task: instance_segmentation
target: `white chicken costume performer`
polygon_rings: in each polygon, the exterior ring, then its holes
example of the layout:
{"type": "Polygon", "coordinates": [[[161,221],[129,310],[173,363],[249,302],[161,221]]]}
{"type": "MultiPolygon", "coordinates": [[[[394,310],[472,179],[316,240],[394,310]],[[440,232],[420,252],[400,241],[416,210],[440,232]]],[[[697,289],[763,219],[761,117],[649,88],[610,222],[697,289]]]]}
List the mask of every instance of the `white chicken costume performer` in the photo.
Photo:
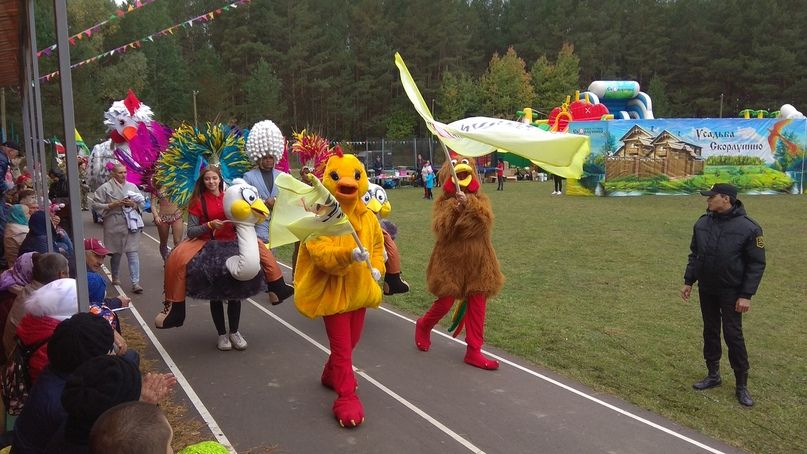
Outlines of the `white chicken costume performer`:
{"type": "Polygon", "coordinates": [[[185,295],[200,299],[217,300],[245,299],[260,292],[268,282],[269,301],[276,305],[293,293],[293,288],[286,284],[274,256],[257,238],[254,225],[267,219],[269,212],[254,187],[245,183],[240,177],[250,164],[244,152],[244,139],[227,125],[208,125],[206,130],[200,131],[185,124],[176,131],[168,150],[160,157],[154,179],[160,185],[165,196],[180,206],[187,206],[190,201],[189,211],[203,223],[226,216],[228,221],[222,229],[182,241],[166,259],[164,284],[165,296],[164,308],[155,318],[156,328],[180,327],[185,322],[185,295]],[[219,167],[223,181],[233,183],[223,192],[223,201],[204,192],[197,200],[189,201],[191,190],[207,165],[219,167]],[[209,198],[214,198],[208,203],[204,202],[209,198]]]}
{"type": "Polygon", "coordinates": [[[90,154],[88,166],[88,177],[87,182],[92,192],[108,180],[111,165],[120,162],[127,167],[127,181],[149,191],[150,179],[154,164],[160,153],[167,148],[172,132],[170,128],[153,120],[153,113],[150,107],[140,101],[130,89],[127,96],[124,100],[115,101],[104,115],[104,125],[106,126],[109,139],[95,146],[90,154]]]}
{"type": "Polygon", "coordinates": [[[380,222],[384,239],[384,245],[386,256],[386,271],[384,278],[383,291],[385,295],[390,295],[404,293],[408,292],[410,288],[408,283],[401,278],[401,269],[400,256],[395,239],[397,232],[397,226],[384,218],[388,216],[392,209],[391,205],[386,192],[382,186],[373,183],[369,183],[369,188],[362,198],[362,200],[370,211],[376,214],[380,222]]]}

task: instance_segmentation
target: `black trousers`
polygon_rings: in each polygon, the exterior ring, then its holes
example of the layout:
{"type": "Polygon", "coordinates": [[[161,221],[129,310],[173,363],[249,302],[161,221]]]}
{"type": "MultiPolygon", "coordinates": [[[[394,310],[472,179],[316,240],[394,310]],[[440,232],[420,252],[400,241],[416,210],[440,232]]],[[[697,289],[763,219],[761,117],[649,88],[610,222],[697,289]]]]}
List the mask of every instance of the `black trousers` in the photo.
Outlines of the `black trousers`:
{"type": "MultiPolygon", "coordinates": [[[[223,335],[227,333],[224,317],[223,301],[210,300],[210,306],[211,314],[214,324],[219,335],[223,335]]],[[[241,300],[228,300],[227,311],[230,333],[238,331],[239,327],[241,308],[241,300]]]]}
{"type": "Polygon", "coordinates": [[[554,191],[558,192],[562,192],[562,184],[563,178],[557,175],[553,175],[554,189],[554,191]]]}
{"type": "Polygon", "coordinates": [[[497,176],[497,181],[498,183],[497,190],[503,190],[504,188],[504,180],[505,180],[504,176],[497,176]]]}
{"type": "Polygon", "coordinates": [[[748,358],[742,330],[742,314],[734,310],[738,296],[735,292],[713,293],[699,290],[700,302],[703,321],[703,354],[706,362],[719,362],[722,354],[721,337],[721,325],[728,350],[730,364],[733,370],[738,373],[747,372],[749,368],[748,358]]]}

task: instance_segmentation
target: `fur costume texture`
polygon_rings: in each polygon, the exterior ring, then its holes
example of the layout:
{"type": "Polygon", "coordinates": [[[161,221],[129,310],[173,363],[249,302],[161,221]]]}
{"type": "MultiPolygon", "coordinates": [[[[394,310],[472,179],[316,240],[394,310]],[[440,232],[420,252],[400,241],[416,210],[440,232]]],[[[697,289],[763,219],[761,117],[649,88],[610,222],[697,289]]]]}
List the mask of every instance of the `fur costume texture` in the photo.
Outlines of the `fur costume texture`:
{"type": "Polygon", "coordinates": [[[468,159],[462,159],[454,164],[447,162],[440,171],[443,192],[434,203],[432,226],[436,240],[427,270],[427,289],[438,298],[426,314],[418,320],[416,327],[416,346],[426,352],[430,346],[430,332],[439,320],[449,311],[455,300],[463,300],[467,303],[464,322],[467,346],[465,362],[484,369],[498,369],[498,362],[488,359],[480,353],[484,337],[485,310],[487,299],[496,295],[505,282],[491,240],[491,235],[494,217],[488,197],[482,193],[474,162],[468,159]],[[454,165],[464,197],[458,195],[448,165],[454,165]]]}
{"type": "MultiPolygon", "coordinates": [[[[355,427],[362,423],[364,416],[363,407],[356,393],[357,382],[352,369],[352,352],[361,337],[366,307],[379,307],[382,299],[382,293],[365,261],[354,261],[353,252],[356,245],[352,235],[336,236],[318,236],[307,240],[300,245],[295,272],[295,304],[301,313],[310,318],[323,316],[331,352],[320,379],[324,385],[334,390],[338,396],[333,405],[333,413],[342,427],[355,427]]],[[[343,155],[338,151],[326,163],[323,183],[339,202],[342,210],[351,222],[365,249],[376,274],[384,272],[383,241],[380,225],[374,214],[359,199],[368,190],[368,179],[364,167],[354,155],[343,155]]]]}

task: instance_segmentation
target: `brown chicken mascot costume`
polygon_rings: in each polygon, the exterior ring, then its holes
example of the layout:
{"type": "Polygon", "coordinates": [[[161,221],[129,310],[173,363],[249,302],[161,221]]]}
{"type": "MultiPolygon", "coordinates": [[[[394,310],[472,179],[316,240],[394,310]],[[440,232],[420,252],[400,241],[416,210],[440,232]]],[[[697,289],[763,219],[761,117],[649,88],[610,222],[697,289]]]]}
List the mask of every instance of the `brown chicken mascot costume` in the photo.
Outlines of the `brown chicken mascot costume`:
{"type": "Polygon", "coordinates": [[[300,245],[295,272],[295,304],[301,313],[310,318],[323,317],[331,352],[321,377],[322,384],[334,390],[338,396],[333,405],[334,415],[342,427],[356,427],[364,421],[363,407],[356,393],[357,383],[352,367],[352,352],[358,343],[362,332],[367,307],[377,308],[382,300],[382,292],[378,282],[385,270],[383,253],[384,245],[381,228],[375,214],[368,210],[360,198],[368,191],[368,179],[362,163],[354,155],[343,155],[339,149],[327,162],[323,175],[323,184],[337,200],[361,241],[364,249],[358,248],[352,235],[332,236],[318,236],[305,241],[300,245]],[[373,267],[368,267],[368,259],[373,267]]]}
{"type": "Polygon", "coordinates": [[[415,336],[417,348],[427,352],[431,346],[430,333],[439,320],[449,311],[456,300],[466,301],[464,320],[467,348],[464,361],[473,366],[489,370],[499,369],[498,361],[487,358],[481,352],[484,336],[485,312],[488,298],[495,296],[505,280],[499,269],[499,263],[492,245],[491,234],[494,217],[488,197],[481,192],[481,185],[472,160],[457,157],[443,166],[439,173],[440,180],[443,184],[443,192],[434,203],[432,227],[436,237],[436,241],[427,270],[427,289],[438,298],[423,316],[417,320],[415,336]],[[448,165],[454,166],[461,191],[457,190],[448,165]]]}

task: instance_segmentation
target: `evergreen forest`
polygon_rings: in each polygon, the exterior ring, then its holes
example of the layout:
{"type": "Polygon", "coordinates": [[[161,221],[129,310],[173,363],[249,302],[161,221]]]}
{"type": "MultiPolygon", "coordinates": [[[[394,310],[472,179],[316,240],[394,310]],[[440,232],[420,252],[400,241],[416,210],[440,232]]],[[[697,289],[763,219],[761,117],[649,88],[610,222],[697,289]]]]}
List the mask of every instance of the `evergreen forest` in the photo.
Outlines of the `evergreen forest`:
{"type": "MultiPolygon", "coordinates": [[[[287,133],[309,127],[334,140],[397,139],[427,136],[427,132],[403,92],[393,60],[396,51],[402,55],[437,119],[446,122],[473,115],[515,118],[516,111],[529,106],[543,115],[594,80],[635,80],[652,97],[656,118],[737,116],[742,108],[776,110],[784,103],[807,109],[807,10],[797,1],[699,0],[255,0],[233,8],[230,0],[155,0],[147,4],[106,0],[69,0],[70,35],[120,15],[70,47],[71,62],[77,63],[139,39],[138,46],[75,68],[72,73],[76,126],[90,146],[105,137],[102,114],[114,100],[123,99],[130,88],[155,111],[155,119],[172,126],[194,121],[194,100],[199,121],[236,121],[245,128],[262,119],[272,119],[287,133]],[[210,20],[179,28],[175,33],[149,40],[144,37],[211,11],[216,12],[210,20]]],[[[62,135],[58,77],[42,82],[45,136],[62,135]]],[[[42,49],[56,43],[51,0],[35,0],[37,48],[42,49]]],[[[10,125],[20,132],[19,88],[12,88],[9,98],[10,125]]],[[[39,57],[39,74],[45,75],[57,70],[57,54],[39,57]]]]}

